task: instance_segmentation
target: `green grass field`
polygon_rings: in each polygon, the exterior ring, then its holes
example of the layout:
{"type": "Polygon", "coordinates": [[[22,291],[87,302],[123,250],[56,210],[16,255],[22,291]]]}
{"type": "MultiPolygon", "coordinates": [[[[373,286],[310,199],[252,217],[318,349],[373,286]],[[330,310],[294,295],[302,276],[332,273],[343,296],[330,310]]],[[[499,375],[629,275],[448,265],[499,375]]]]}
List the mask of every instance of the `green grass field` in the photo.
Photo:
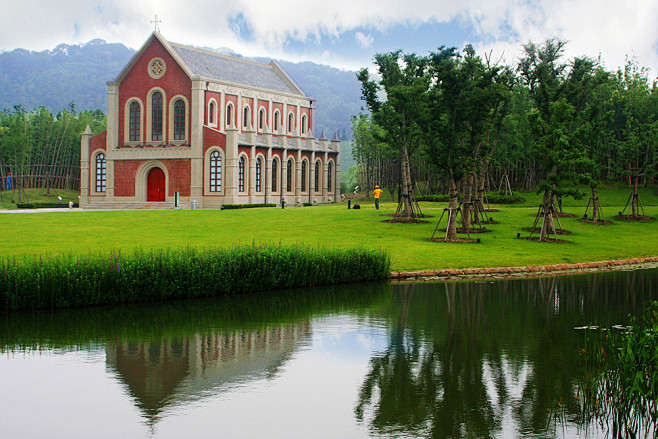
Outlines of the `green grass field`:
{"type": "MultiPolygon", "coordinates": [[[[433,217],[423,224],[385,224],[386,214],[393,214],[398,205],[385,196],[381,211],[375,211],[373,201],[359,199],[361,210],[348,210],[346,203],[310,207],[266,208],[229,210],[115,211],[69,211],[46,213],[0,213],[0,256],[19,257],[36,254],[107,252],[121,250],[191,247],[205,248],[267,243],[300,244],[323,247],[348,247],[357,246],[387,250],[391,253],[393,271],[451,268],[511,266],[584,262],[658,255],[658,221],[646,223],[629,223],[612,219],[623,207],[630,192],[628,188],[603,189],[600,194],[606,219],[611,219],[614,224],[602,226],[580,223],[577,218],[562,218],[562,227],[572,233],[560,238],[569,242],[564,244],[531,242],[515,238],[519,231],[524,238],[530,234],[522,229],[532,226],[540,197],[533,194],[521,194],[526,200],[522,205],[496,206],[501,211],[490,215],[500,224],[488,226],[493,232],[473,235],[482,239],[480,244],[437,243],[428,241],[446,203],[420,203],[424,213],[433,217]]],[[[655,189],[642,189],[641,198],[647,215],[658,218],[658,197],[655,189]]],[[[582,216],[589,195],[581,200],[564,200],[564,211],[582,216]]]]}

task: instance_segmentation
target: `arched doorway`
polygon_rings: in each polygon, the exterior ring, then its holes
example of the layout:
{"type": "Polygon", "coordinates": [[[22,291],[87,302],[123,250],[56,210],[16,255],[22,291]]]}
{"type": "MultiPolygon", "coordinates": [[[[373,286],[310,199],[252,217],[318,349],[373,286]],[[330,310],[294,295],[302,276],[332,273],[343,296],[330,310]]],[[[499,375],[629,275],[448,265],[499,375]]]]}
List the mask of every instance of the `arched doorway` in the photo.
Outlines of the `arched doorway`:
{"type": "Polygon", "coordinates": [[[154,167],[149,171],[147,179],[147,201],[152,202],[164,202],[166,198],[166,180],[165,175],[163,170],[158,167],[154,167]]]}

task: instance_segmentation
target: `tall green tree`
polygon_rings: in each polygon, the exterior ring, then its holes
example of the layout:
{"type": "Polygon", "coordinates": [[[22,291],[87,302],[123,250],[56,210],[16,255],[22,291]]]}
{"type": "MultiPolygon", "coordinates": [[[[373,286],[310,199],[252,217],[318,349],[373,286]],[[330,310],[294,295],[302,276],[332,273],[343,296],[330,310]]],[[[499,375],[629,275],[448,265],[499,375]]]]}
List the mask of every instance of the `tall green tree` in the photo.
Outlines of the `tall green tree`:
{"type": "Polygon", "coordinates": [[[656,174],[657,159],[656,155],[658,140],[658,88],[655,83],[651,87],[647,77],[647,70],[639,67],[634,61],[628,61],[623,71],[618,72],[618,84],[616,124],[617,156],[614,165],[619,176],[628,178],[629,184],[633,184],[633,192],[630,198],[631,204],[631,215],[639,215],[639,200],[637,188],[641,180],[645,183],[652,181],[656,174]]]}
{"type": "MultiPolygon", "coordinates": [[[[471,46],[466,46],[463,58],[455,48],[440,47],[438,52],[431,54],[428,72],[432,86],[428,93],[428,111],[424,113],[422,124],[427,156],[438,172],[449,181],[449,219],[446,236],[446,240],[457,240],[456,216],[458,205],[459,190],[465,183],[467,207],[474,185],[478,166],[482,164],[484,155],[490,156],[490,149],[497,141],[500,123],[504,114],[510,90],[502,77],[500,68],[490,65],[477,56],[471,46]]],[[[466,230],[470,214],[468,208],[462,214],[466,230]]]]}
{"type": "Polygon", "coordinates": [[[411,194],[412,186],[410,164],[410,155],[417,151],[421,143],[421,134],[418,123],[420,118],[427,110],[425,97],[429,86],[429,79],[426,73],[427,58],[405,53],[398,51],[375,55],[375,63],[380,77],[379,81],[371,79],[369,71],[363,68],[357,75],[362,85],[362,95],[372,116],[372,120],[383,130],[379,136],[379,140],[397,149],[401,166],[401,191],[400,195],[401,211],[405,220],[411,220],[416,213],[412,205],[411,194]]]}
{"type": "Polygon", "coordinates": [[[369,195],[376,185],[378,185],[387,189],[389,193],[393,196],[399,180],[399,166],[397,150],[379,140],[384,137],[382,128],[375,124],[367,114],[360,114],[352,119],[353,130],[352,154],[356,164],[358,185],[369,195]]]}
{"type": "Polygon", "coordinates": [[[544,172],[544,179],[538,183],[538,192],[543,192],[543,218],[540,234],[540,240],[547,240],[554,231],[555,211],[555,198],[569,196],[580,197],[579,192],[572,188],[577,176],[576,163],[581,161],[586,155],[576,140],[574,129],[577,125],[574,119],[576,111],[573,105],[567,100],[566,91],[567,64],[562,61],[565,43],[559,40],[551,39],[538,46],[533,43],[524,44],[525,53],[518,66],[520,77],[529,89],[533,107],[527,114],[533,136],[533,154],[544,172]]]}

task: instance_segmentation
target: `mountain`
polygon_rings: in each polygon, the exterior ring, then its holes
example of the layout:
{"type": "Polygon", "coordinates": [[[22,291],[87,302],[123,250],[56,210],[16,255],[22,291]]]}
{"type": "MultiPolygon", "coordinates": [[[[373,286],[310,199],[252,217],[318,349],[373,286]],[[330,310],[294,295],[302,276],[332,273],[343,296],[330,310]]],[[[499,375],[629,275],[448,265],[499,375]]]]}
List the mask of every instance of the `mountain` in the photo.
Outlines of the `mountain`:
{"type": "MultiPolygon", "coordinates": [[[[77,110],[106,110],[107,82],[114,80],[136,51],[118,43],[108,43],[98,38],[85,44],[77,45],[60,44],[52,50],[36,51],[17,49],[0,53],[0,110],[12,110],[17,104],[30,111],[42,105],[54,114],[68,107],[72,101],[77,110]]],[[[277,60],[281,65],[307,94],[317,99],[316,125],[317,137],[323,129],[329,139],[337,132],[340,138],[351,137],[351,117],[361,110],[360,87],[355,71],[347,71],[310,62],[294,63],[283,60],[277,60]]],[[[223,48],[215,50],[234,55],[229,49],[223,48]]],[[[262,58],[261,62],[270,62],[262,58]]]]}

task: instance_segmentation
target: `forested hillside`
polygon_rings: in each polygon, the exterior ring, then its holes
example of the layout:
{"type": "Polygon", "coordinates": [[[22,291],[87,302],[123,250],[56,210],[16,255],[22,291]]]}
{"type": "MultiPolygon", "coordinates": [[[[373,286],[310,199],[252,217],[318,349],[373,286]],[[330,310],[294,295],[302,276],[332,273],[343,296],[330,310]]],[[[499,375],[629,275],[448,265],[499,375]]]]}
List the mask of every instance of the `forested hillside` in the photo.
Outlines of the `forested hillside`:
{"type": "MultiPolygon", "coordinates": [[[[55,49],[38,52],[21,49],[0,53],[0,110],[13,110],[18,104],[29,112],[41,106],[55,114],[70,107],[72,101],[78,111],[99,109],[106,113],[107,82],[113,80],[136,52],[122,44],[110,43],[97,39],[83,45],[59,45],[55,49]]],[[[317,99],[316,136],[323,130],[330,139],[336,132],[342,139],[351,135],[351,116],[359,112],[361,107],[359,83],[354,72],[309,62],[295,63],[279,60],[281,65],[307,94],[317,99]]],[[[269,62],[269,59],[258,59],[262,62],[269,62]]]]}

